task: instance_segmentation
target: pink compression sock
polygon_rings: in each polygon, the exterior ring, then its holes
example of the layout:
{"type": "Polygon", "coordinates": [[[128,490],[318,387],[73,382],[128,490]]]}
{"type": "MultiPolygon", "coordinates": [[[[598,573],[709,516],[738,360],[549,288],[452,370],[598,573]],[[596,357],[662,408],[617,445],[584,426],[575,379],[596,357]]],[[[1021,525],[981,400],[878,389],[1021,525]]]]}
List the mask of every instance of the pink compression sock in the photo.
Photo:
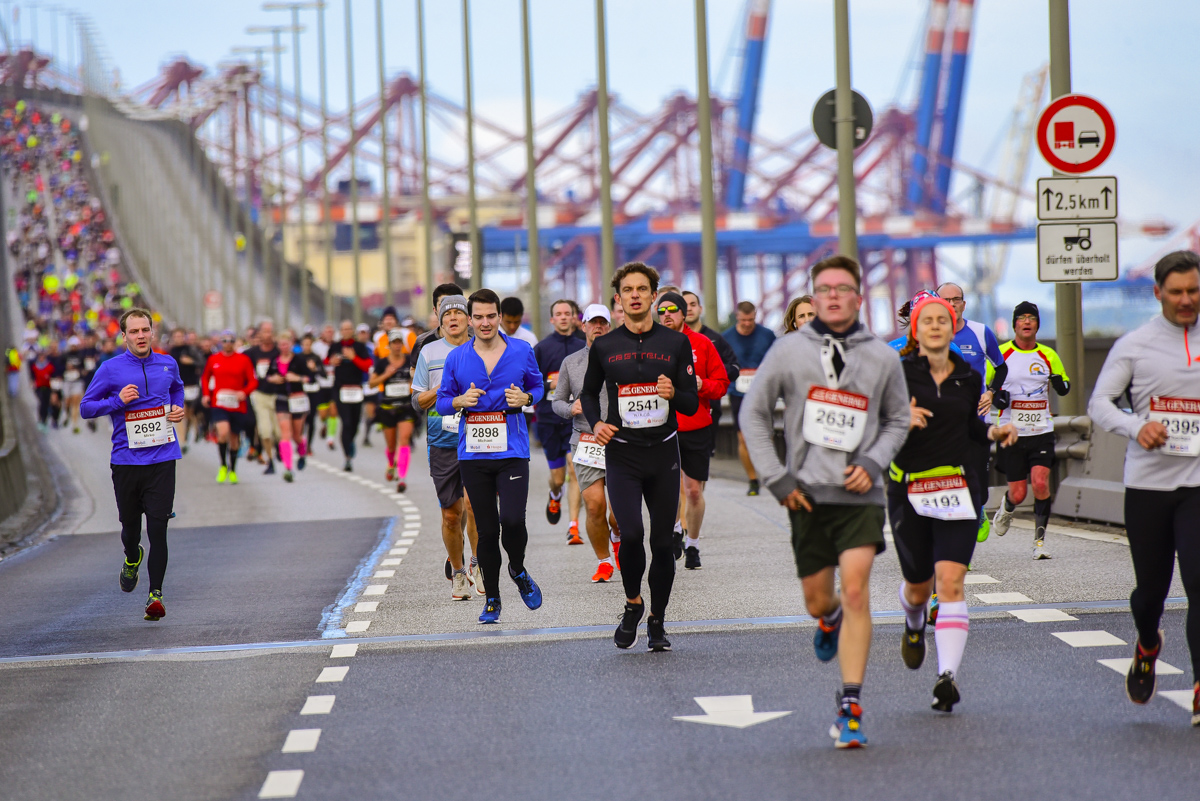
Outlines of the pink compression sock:
{"type": "Polygon", "coordinates": [[[289,440],[283,440],[279,445],[280,456],[286,470],[290,472],[293,466],[293,443],[289,440]]]}
{"type": "Polygon", "coordinates": [[[396,461],[396,452],[391,449],[385,449],[387,461],[389,467],[395,467],[396,461]]]}
{"type": "Polygon", "coordinates": [[[399,477],[402,479],[406,477],[410,462],[411,450],[410,446],[401,446],[398,453],[397,466],[399,477]]]}
{"type": "Polygon", "coordinates": [[[308,449],[306,441],[303,439],[301,439],[298,444],[299,454],[300,457],[306,457],[308,454],[308,449]]]}

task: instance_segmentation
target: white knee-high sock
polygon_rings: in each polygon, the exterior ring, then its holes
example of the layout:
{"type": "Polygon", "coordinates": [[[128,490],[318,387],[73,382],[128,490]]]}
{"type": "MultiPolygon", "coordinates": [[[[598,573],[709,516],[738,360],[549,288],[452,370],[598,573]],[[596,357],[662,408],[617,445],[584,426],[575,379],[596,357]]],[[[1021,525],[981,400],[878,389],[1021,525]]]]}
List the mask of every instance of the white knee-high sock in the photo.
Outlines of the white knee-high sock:
{"type": "Polygon", "coordinates": [[[905,595],[905,588],[908,586],[906,582],[902,582],[899,591],[899,600],[905,612],[906,622],[907,628],[912,631],[923,629],[925,622],[925,605],[917,607],[910,604],[905,595]]]}
{"type": "Polygon", "coordinates": [[[960,667],[968,636],[969,626],[968,606],[964,600],[959,602],[941,602],[935,629],[935,641],[937,649],[939,675],[948,670],[956,675],[960,667]]]}

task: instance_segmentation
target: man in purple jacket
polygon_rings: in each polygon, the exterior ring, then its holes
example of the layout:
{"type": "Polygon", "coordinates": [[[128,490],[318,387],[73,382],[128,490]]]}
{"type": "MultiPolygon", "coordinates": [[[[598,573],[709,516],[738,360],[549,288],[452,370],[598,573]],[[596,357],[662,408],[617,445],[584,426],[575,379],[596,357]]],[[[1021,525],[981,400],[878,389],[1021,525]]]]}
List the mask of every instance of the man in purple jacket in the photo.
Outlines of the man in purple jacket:
{"type": "Polygon", "coordinates": [[[113,422],[111,472],[121,525],[125,559],[119,578],[121,590],[132,593],[136,586],[144,553],[141,544],[141,518],[145,514],[150,548],[148,567],[150,590],[145,610],[145,620],[158,620],[166,615],[161,591],[167,563],[167,522],[172,515],[175,490],[175,460],[182,458],[173,425],[184,420],[184,386],[174,358],[152,351],[153,324],[150,312],[136,308],[124,312],[119,322],[126,341],[126,351],[100,364],[80,403],[81,417],[91,419],[107,414],[113,422]]]}

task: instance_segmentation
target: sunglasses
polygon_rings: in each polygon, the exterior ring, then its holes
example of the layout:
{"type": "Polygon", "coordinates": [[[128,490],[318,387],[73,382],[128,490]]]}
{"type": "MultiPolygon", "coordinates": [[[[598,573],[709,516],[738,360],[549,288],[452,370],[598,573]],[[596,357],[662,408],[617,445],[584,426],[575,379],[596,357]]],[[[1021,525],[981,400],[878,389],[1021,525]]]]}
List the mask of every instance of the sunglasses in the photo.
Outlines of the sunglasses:
{"type": "Polygon", "coordinates": [[[680,311],[680,309],[677,305],[672,303],[673,304],[668,304],[658,307],[658,312],[661,316],[664,312],[671,313],[675,313],[680,311]]]}

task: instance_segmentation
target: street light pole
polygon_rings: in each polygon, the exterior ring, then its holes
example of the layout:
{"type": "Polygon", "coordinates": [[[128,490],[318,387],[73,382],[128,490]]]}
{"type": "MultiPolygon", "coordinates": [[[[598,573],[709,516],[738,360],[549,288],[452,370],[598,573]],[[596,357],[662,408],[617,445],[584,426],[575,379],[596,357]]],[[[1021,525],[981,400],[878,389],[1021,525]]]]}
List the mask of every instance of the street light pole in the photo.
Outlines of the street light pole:
{"type": "Polygon", "coordinates": [[[437,312],[432,306],[432,294],[435,284],[435,273],[432,255],[432,236],[433,232],[432,209],[429,190],[428,113],[426,99],[426,66],[425,57],[423,0],[416,0],[421,115],[422,147],[422,215],[424,246],[425,292],[432,311],[437,312]]]}
{"type": "Polygon", "coordinates": [[[395,304],[391,240],[391,218],[388,155],[387,98],[385,69],[384,24],[382,0],[376,0],[375,8],[376,30],[376,40],[379,80],[381,171],[381,214],[380,223],[382,227],[386,307],[395,304]]]}
{"type": "Polygon", "coordinates": [[[468,196],[468,206],[471,264],[471,272],[468,289],[472,292],[482,288],[482,255],[480,251],[482,243],[479,235],[475,175],[474,128],[469,10],[469,0],[462,0],[465,97],[468,196]]]}
{"type": "MultiPolygon", "coordinates": [[[[1084,385],[1084,339],[1081,335],[1082,327],[1082,304],[1081,283],[1055,283],[1056,323],[1056,348],[1063,362],[1064,369],[1074,385],[1082,389],[1084,385]]],[[[1072,92],[1069,13],[1069,0],[1049,0],[1050,92],[1052,101],[1072,92]]],[[[1059,398],[1059,410],[1062,415],[1077,416],[1085,413],[1086,400],[1082,390],[1059,398]]],[[[1054,171],[1054,175],[1066,177],[1062,172],[1054,171]]]]}
{"type": "Polygon", "coordinates": [[[706,322],[710,327],[717,328],[719,324],[717,296],[717,248],[715,222],[715,203],[713,185],[711,105],[708,64],[708,49],[705,0],[695,0],[696,37],[698,86],[697,93],[700,158],[702,237],[701,242],[701,253],[702,291],[707,301],[704,306],[706,322]]]}
{"type": "Polygon", "coordinates": [[[354,324],[361,324],[363,319],[361,268],[361,253],[359,237],[358,195],[358,184],[356,172],[356,145],[352,23],[351,0],[344,0],[348,99],[347,120],[349,139],[348,151],[350,172],[351,235],[352,247],[355,295],[354,300],[354,324]]]}
{"type": "Polygon", "coordinates": [[[325,26],[325,2],[318,4],[318,23],[321,121],[321,144],[322,154],[321,181],[322,225],[325,255],[325,301],[324,318],[327,324],[334,321],[334,297],[332,275],[332,263],[334,236],[330,213],[328,163],[329,156],[326,47],[325,26]]]}
{"type": "Polygon", "coordinates": [[[279,222],[277,227],[273,225],[280,233],[279,261],[280,269],[280,313],[278,319],[284,328],[289,327],[291,306],[290,281],[290,269],[286,254],[286,203],[282,98],[282,54],[281,39],[282,27],[272,31],[273,40],[277,146],[278,204],[279,222]]]}
{"type": "Polygon", "coordinates": [[[536,165],[534,139],[530,18],[529,13],[529,0],[521,0],[524,92],[526,177],[525,181],[526,203],[527,248],[530,276],[529,285],[532,331],[540,337],[542,333],[541,278],[539,232],[537,213],[537,199],[535,169],[536,165]]]}
{"type": "Polygon", "coordinates": [[[606,42],[605,0],[595,0],[598,74],[597,95],[597,124],[599,135],[600,208],[601,216],[601,262],[600,266],[602,299],[609,290],[614,270],[615,249],[611,195],[611,186],[606,42]]]}
{"type": "Polygon", "coordinates": [[[844,255],[857,259],[858,255],[856,224],[856,191],[854,171],[854,119],[851,78],[848,0],[835,0],[835,49],[836,71],[835,106],[835,125],[838,165],[838,190],[839,250],[844,255]]]}

